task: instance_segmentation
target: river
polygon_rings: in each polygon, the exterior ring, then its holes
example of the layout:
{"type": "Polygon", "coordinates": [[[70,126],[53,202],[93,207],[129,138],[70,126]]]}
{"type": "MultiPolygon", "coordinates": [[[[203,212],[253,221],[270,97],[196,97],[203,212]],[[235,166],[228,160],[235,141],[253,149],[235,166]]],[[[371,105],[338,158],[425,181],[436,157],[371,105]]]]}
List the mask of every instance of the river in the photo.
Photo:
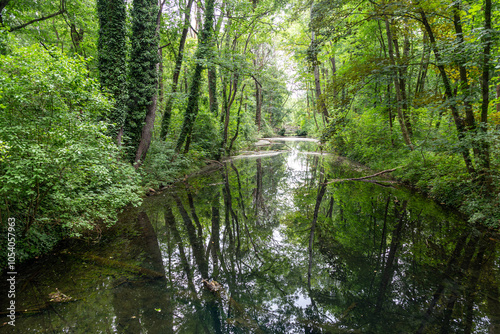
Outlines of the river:
{"type": "Polygon", "coordinates": [[[374,174],[369,169],[332,154],[323,154],[314,141],[272,139],[271,143],[227,160],[145,199],[141,207],[126,209],[117,224],[92,241],[70,241],[55,252],[18,267],[16,301],[17,313],[15,327],[4,324],[10,320],[2,314],[0,333],[340,333],[500,333],[499,268],[499,235],[487,230],[481,231],[467,224],[455,213],[384,176],[350,181],[344,180],[374,174]]]}

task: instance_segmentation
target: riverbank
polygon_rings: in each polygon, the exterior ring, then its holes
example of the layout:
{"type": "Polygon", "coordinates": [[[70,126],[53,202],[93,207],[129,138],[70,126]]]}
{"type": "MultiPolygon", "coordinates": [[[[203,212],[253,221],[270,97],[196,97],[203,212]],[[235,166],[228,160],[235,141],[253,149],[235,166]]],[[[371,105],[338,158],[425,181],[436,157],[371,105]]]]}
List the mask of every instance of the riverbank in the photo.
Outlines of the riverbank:
{"type": "MultiPolygon", "coordinates": [[[[500,230],[500,206],[499,183],[495,182],[492,186],[492,192],[485,192],[481,185],[471,177],[467,170],[462,158],[458,153],[442,152],[435,152],[428,148],[421,147],[412,151],[401,145],[392,146],[385,141],[384,143],[368,141],[362,137],[349,136],[349,141],[345,141],[345,135],[336,135],[327,144],[327,149],[335,151],[376,171],[402,167],[390,174],[407,186],[446,206],[458,210],[471,224],[478,224],[496,230],[500,230]]],[[[497,172],[493,168],[491,172],[493,180],[498,180],[497,172]]]]}

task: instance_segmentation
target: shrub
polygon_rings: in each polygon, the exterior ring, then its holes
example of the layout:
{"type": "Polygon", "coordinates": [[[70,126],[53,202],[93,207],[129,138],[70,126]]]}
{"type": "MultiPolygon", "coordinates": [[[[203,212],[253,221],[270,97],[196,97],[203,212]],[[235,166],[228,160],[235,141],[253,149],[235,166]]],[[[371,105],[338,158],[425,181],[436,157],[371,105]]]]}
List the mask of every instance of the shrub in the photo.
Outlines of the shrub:
{"type": "Polygon", "coordinates": [[[152,143],[143,167],[143,171],[145,172],[144,180],[147,185],[155,188],[175,182],[178,178],[184,175],[194,163],[193,159],[183,154],[179,154],[175,153],[174,144],[173,142],[168,142],[155,140],[152,143]]]}
{"type": "Polygon", "coordinates": [[[299,136],[307,136],[308,134],[309,133],[305,130],[300,129],[296,130],[296,135],[299,136]]]}
{"type": "Polygon", "coordinates": [[[104,119],[112,104],[100,91],[98,84],[88,76],[84,61],[69,58],[56,51],[48,52],[37,46],[12,50],[12,54],[0,57],[0,86],[2,90],[0,98],[0,176],[0,207],[3,227],[9,217],[15,217],[18,240],[18,253],[21,260],[50,248],[58,240],[54,236],[78,236],[88,230],[99,230],[101,226],[111,224],[116,220],[117,211],[129,203],[139,204],[140,200],[137,175],[131,166],[119,161],[119,150],[111,138],[106,135],[109,127],[98,119],[104,119]]]}

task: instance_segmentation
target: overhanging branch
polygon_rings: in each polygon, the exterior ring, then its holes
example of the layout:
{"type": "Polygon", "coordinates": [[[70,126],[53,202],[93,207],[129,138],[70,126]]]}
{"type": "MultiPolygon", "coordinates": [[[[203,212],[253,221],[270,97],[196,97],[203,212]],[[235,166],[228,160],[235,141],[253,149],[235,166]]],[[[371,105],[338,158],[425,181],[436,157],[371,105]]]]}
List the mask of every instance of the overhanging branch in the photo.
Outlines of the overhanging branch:
{"type": "MultiPolygon", "coordinates": [[[[367,181],[369,180],[365,180],[371,178],[384,174],[392,172],[400,168],[404,168],[402,167],[397,167],[397,168],[386,170],[376,173],[372,175],[356,178],[339,179],[335,179],[328,182],[326,184],[334,183],[338,182],[353,181],[367,181]]],[[[374,183],[383,182],[387,182],[391,183],[395,181],[388,181],[379,180],[374,182],[374,183]]]]}
{"type": "Polygon", "coordinates": [[[63,9],[59,11],[50,15],[35,19],[18,26],[10,28],[9,32],[12,32],[23,28],[34,23],[46,20],[51,18],[62,14],[66,12],[66,9],[63,9]]]}

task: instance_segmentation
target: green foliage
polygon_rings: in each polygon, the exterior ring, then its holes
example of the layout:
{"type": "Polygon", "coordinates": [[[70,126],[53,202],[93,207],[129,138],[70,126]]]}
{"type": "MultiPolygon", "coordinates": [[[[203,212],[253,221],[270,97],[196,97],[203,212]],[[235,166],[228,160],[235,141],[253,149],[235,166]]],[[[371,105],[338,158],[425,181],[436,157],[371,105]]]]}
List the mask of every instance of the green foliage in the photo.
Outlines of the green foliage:
{"type": "Polygon", "coordinates": [[[307,131],[302,129],[298,129],[297,131],[296,129],[296,135],[299,136],[307,136],[308,134],[308,132],[307,131]]]}
{"type": "MultiPolygon", "coordinates": [[[[457,144],[456,135],[448,125],[442,125],[439,129],[433,128],[425,130],[431,120],[420,110],[415,110],[415,115],[419,116],[419,121],[414,123],[414,141],[417,145],[414,151],[410,151],[403,144],[399,127],[393,127],[391,139],[389,127],[386,120],[388,116],[381,108],[366,109],[362,114],[354,114],[340,125],[333,120],[325,129],[323,135],[331,147],[347,157],[379,170],[403,166],[404,168],[396,171],[394,175],[404,182],[412,185],[432,198],[441,203],[458,208],[470,218],[471,222],[478,222],[490,226],[498,226],[500,220],[497,213],[498,199],[494,196],[485,196],[483,191],[476,185],[474,180],[470,178],[461,156],[462,146],[457,144]]],[[[495,136],[489,135],[488,141],[494,151],[498,149],[496,143],[495,136]]],[[[471,147],[475,144],[474,138],[466,138],[463,145],[471,147]]],[[[493,179],[496,179],[494,170],[492,170],[493,179]]]]}
{"type": "MultiPolygon", "coordinates": [[[[206,67],[205,62],[209,56],[212,34],[212,27],[214,19],[214,0],[208,0],[206,4],[205,19],[199,38],[198,45],[195,56],[197,61],[193,73],[189,90],[189,97],[184,115],[184,119],[181,130],[176,145],[176,151],[179,152],[184,144],[186,137],[190,136],[193,130],[194,123],[195,123],[199,108],[199,101],[200,89],[202,81],[202,73],[206,67]]],[[[186,154],[189,150],[189,144],[186,144],[185,150],[186,154]]]]}
{"type": "Polygon", "coordinates": [[[154,0],[133,0],[132,19],[131,52],[129,64],[129,97],[128,112],[125,122],[125,133],[128,137],[127,146],[127,154],[131,162],[135,159],[135,154],[140,141],[145,119],[148,109],[157,90],[157,81],[158,45],[159,36],[156,32],[156,22],[158,11],[158,2],[154,0]]]}
{"type": "Polygon", "coordinates": [[[182,177],[190,170],[195,162],[191,157],[175,153],[175,151],[172,143],[168,142],[155,140],[152,143],[146,159],[143,166],[143,171],[144,175],[143,182],[148,186],[156,188],[170,184],[182,177]]]}
{"type": "Polygon", "coordinates": [[[203,111],[198,114],[197,121],[194,125],[191,136],[191,144],[193,148],[208,157],[212,157],[216,156],[218,148],[219,148],[218,144],[220,141],[220,133],[218,130],[217,120],[214,117],[209,111],[203,111]]]}
{"type": "MultiPolygon", "coordinates": [[[[42,236],[49,232],[53,234],[77,236],[88,230],[99,230],[101,226],[113,223],[116,219],[116,212],[129,203],[139,204],[137,177],[131,166],[119,161],[119,151],[112,139],[107,136],[107,124],[96,121],[109,111],[112,103],[100,93],[98,82],[88,77],[84,61],[69,58],[55,50],[48,52],[37,46],[14,49],[11,55],[0,57],[0,85],[2,89],[0,116],[1,165],[0,170],[0,190],[2,218],[14,217],[25,241],[21,242],[21,246],[33,245],[31,239],[52,245],[55,241],[51,236],[42,236]]],[[[43,250],[45,246],[39,244],[33,249],[24,251],[32,255],[43,250]]]]}
{"type": "MultiPolygon", "coordinates": [[[[69,55],[77,54],[88,58],[95,57],[97,34],[97,21],[95,7],[95,0],[50,1],[46,0],[35,1],[27,0],[2,1],[5,6],[0,14],[3,21],[1,25],[11,31],[14,38],[24,45],[37,44],[45,45],[49,48],[53,46],[57,47],[60,51],[69,55]]],[[[93,62],[89,62],[87,67],[94,68],[93,62]]]]}
{"type": "Polygon", "coordinates": [[[268,123],[269,122],[263,122],[261,129],[260,134],[262,137],[272,137],[276,135],[275,131],[274,130],[268,123]]]}

